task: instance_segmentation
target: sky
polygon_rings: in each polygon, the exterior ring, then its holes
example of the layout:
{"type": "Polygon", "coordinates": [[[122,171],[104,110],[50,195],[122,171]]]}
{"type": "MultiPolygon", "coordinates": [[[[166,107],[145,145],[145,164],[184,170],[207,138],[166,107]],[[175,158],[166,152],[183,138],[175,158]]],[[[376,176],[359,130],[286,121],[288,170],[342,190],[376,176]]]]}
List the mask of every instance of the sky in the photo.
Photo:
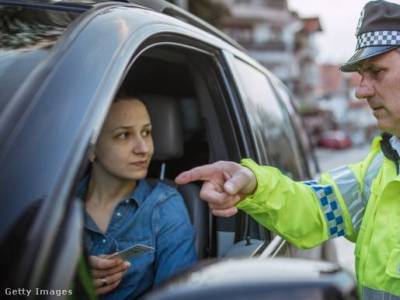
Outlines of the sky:
{"type": "MultiPolygon", "coordinates": [[[[297,11],[301,17],[319,16],[323,31],[322,33],[318,33],[316,39],[317,45],[320,51],[317,61],[324,63],[342,63],[352,56],[354,52],[356,43],[355,32],[360,13],[367,0],[288,0],[289,6],[292,10],[297,11]]],[[[400,3],[398,0],[391,1],[393,2],[400,3]]]]}

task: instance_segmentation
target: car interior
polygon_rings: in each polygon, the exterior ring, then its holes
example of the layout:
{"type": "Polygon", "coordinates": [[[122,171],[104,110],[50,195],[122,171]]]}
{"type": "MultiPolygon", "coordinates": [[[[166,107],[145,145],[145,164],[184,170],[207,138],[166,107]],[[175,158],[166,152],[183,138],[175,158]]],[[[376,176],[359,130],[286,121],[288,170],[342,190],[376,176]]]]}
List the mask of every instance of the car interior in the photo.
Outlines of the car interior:
{"type": "MultiPolygon", "coordinates": [[[[228,108],[224,100],[223,89],[219,84],[218,74],[215,70],[216,63],[207,55],[186,49],[172,46],[159,46],[147,50],[134,61],[129,70],[121,87],[125,94],[135,96],[144,101],[149,111],[153,126],[153,138],[155,146],[155,152],[149,171],[148,177],[163,180],[169,184],[174,185],[173,179],[181,172],[197,166],[219,160],[240,160],[239,145],[234,134],[235,130],[227,128],[233,125],[229,118],[228,108]]],[[[178,191],[182,194],[192,222],[196,231],[196,247],[200,258],[224,256],[236,241],[244,240],[245,235],[249,235],[249,227],[243,214],[229,218],[216,218],[210,214],[206,203],[200,200],[199,195],[201,182],[178,186],[178,191]]]]}
{"type": "MultiPolygon", "coordinates": [[[[149,177],[153,178],[157,178],[166,182],[170,185],[175,186],[172,179],[179,170],[181,159],[183,164],[187,160],[189,165],[193,163],[188,156],[192,151],[185,150],[183,123],[182,123],[179,103],[171,97],[156,95],[143,95],[138,98],[143,100],[150,114],[153,128],[153,138],[155,145],[155,151],[150,172],[149,177]],[[173,176],[166,175],[167,172],[173,176]]],[[[204,257],[208,256],[208,248],[210,244],[209,237],[209,215],[206,203],[200,200],[199,195],[200,189],[198,185],[194,184],[186,184],[177,188],[184,200],[191,220],[193,225],[196,229],[196,250],[200,257],[204,257]]],[[[197,159],[207,161],[208,155],[208,148],[207,143],[199,138],[194,137],[195,141],[194,144],[198,146],[200,151],[197,159]]],[[[192,137],[189,137],[189,144],[192,137]]]]}

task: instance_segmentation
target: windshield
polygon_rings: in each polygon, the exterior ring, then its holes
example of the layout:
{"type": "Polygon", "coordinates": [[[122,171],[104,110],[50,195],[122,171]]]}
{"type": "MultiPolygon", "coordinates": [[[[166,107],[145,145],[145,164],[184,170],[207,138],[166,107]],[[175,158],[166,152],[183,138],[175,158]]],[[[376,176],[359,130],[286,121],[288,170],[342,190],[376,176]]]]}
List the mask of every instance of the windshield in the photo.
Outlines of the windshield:
{"type": "Polygon", "coordinates": [[[0,24],[0,84],[1,88],[0,95],[0,113],[5,109],[17,92],[23,85],[41,62],[45,61],[48,57],[51,49],[70,23],[79,15],[75,13],[51,10],[40,10],[33,8],[0,5],[0,13],[1,17],[0,24]]]}

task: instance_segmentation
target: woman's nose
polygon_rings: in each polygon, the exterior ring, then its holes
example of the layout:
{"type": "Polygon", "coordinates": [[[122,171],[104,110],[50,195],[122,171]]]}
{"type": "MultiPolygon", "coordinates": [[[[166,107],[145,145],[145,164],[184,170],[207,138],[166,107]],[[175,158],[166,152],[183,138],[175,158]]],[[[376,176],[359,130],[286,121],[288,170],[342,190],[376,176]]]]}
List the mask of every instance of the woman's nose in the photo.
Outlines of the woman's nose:
{"type": "Polygon", "coordinates": [[[133,148],[133,152],[136,153],[147,153],[149,151],[149,147],[146,142],[143,138],[137,138],[134,143],[133,148]]]}

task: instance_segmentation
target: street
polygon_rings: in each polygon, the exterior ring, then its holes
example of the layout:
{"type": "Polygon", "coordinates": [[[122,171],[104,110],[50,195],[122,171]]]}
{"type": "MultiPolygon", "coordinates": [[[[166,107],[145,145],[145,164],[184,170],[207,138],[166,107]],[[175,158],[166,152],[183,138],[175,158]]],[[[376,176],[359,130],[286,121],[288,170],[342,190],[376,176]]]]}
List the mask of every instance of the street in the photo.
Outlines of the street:
{"type": "MultiPolygon", "coordinates": [[[[331,150],[320,148],[318,148],[316,152],[320,165],[322,171],[326,171],[335,168],[344,164],[353,163],[361,160],[367,153],[369,149],[369,145],[363,145],[365,146],[353,147],[348,149],[342,150],[331,150]]],[[[336,245],[337,249],[338,260],[341,266],[353,272],[354,274],[354,244],[348,241],[344,238],[338,238],[334,240],[336,245]]]]}

